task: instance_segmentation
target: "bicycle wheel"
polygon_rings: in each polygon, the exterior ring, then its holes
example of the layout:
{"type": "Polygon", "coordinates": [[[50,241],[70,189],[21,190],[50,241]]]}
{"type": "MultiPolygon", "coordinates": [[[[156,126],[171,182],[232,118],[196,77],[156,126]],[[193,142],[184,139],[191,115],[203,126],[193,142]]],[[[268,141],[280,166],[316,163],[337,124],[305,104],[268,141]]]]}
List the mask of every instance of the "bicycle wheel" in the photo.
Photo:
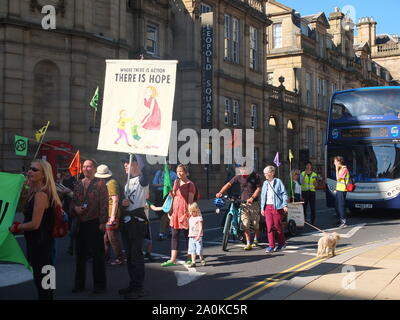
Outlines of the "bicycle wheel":
{"type": "Polygon", "coordinates": [[[227,245],[230,232],[231,223],[232,219],[232,215],[230,214],[228,214],[226,220],[226,221],[223,232],[222,249],[223,251],[227,251],[227,245]]]}

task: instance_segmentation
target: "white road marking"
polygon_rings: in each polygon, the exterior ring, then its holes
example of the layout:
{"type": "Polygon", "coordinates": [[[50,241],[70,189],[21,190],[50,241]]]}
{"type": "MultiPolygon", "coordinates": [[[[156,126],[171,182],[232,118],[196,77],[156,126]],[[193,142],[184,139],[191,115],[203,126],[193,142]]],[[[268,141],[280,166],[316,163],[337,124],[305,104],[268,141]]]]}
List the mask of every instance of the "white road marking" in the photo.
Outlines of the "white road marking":
{"type": "Polygon", "coordinates": [[[193,271],[189,270],[191,271],[174,271],[174,273],[177,279],[177,286],[183,286],[188,284],[199,279],[201,277],[207,273],[193,271]]]}
{"type": "Polygon", "coordinates": [[[305,252],[300,254],[304,255],[315,256],[317,255],[317,253],[316,253],[305,252]]]}
{"type": "MultiPolygon", "coordinates": [[[[367,223],[363,223],[358,225],[357,225],[350,230],[350,231],[345,234],[340,234],[341,238],[349,238],[353,236],[356,232],[363,228],[366,224],[367,223]]],[[[320,232],[311,232],[313,233],[303,234],[302,236],[306,235],[310,235],[315,236],[322,237],[324,234],[320,232]]],[[[338,230],[341,228],[333,228],[324,230],[322,230],[326,232],[331,231],[338,230]]]]}

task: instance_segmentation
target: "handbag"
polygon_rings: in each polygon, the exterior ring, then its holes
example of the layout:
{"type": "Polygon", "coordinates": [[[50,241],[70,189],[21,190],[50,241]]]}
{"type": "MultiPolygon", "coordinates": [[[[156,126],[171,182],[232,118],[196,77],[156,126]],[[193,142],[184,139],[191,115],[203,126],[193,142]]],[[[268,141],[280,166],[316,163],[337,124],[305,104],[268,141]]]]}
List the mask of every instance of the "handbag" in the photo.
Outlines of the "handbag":
{"type": "Polygon", "coordinates": [[[356,189],[356,185],[351,177],[350,176],[349,182],[350,183],[346,184],[346,189],[348,192],[352,192],[356,189]]]}

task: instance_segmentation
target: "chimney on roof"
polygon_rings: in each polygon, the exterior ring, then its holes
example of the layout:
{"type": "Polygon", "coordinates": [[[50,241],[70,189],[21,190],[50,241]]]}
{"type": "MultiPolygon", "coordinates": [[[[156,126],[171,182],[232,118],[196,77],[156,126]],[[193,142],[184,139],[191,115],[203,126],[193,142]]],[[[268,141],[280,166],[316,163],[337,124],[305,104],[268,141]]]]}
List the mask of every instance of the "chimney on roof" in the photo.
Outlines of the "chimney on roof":
{"type": "Polygon", "coordinates": [[[357,28],[358,34],[358,35],[355,42],[358,43],[363,43],[367,42],[368,43],[370,47],[376,45],[376,26],[377,22],[375,21],[373,17],[363,17],[358,20],[357,28]]]}

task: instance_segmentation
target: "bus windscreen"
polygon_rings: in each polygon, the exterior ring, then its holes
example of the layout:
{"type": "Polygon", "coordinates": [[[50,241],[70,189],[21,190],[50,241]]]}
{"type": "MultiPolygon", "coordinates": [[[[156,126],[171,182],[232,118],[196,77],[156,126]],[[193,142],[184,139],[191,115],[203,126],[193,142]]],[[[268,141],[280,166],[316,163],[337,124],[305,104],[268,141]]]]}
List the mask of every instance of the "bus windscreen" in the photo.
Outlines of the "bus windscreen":
{"type": "Polygon", "coordinates": [[[400,90],[392,89],[378,89],[374,90],[347,91],[335,94],[332,100],[331,121],[333,123],[340,123],[364,121],[396,121],[400,120],[400,90]]]}

